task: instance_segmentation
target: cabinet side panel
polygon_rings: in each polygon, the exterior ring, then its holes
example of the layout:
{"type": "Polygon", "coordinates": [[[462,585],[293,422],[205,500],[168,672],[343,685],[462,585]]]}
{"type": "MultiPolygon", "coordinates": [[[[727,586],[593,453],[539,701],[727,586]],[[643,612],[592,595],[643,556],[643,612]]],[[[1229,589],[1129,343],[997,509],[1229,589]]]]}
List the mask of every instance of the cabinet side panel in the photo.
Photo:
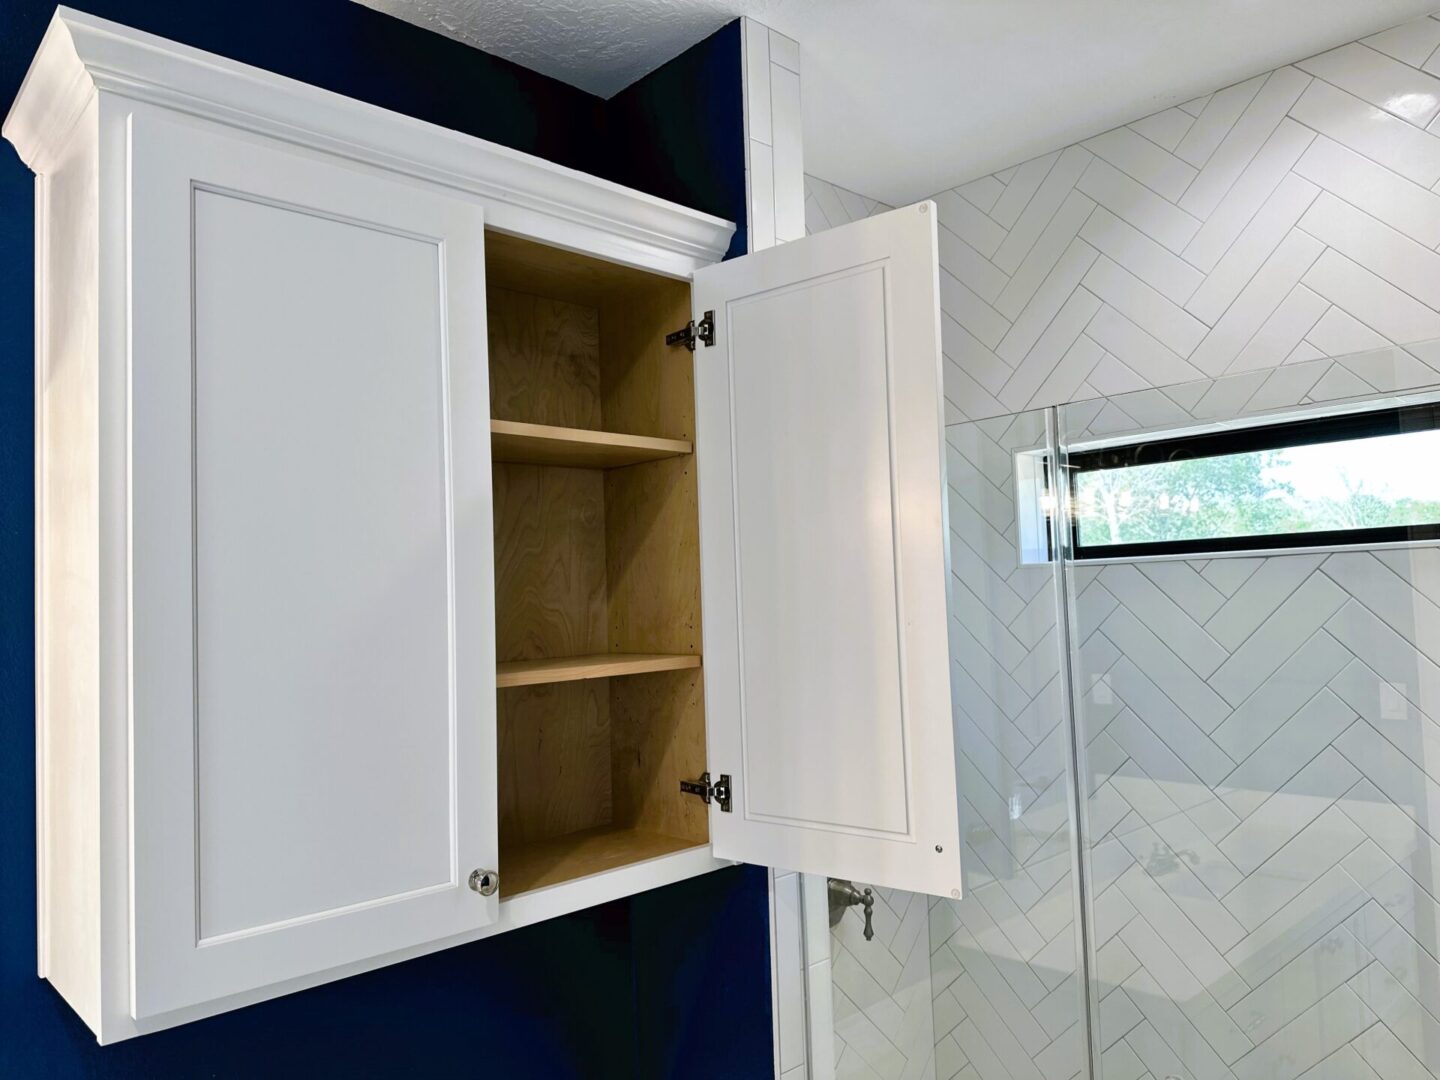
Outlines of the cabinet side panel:
{"type": "MultiPolygon", "coordinates": [[[[605,481],[609,649],[619,652],[701,653],[698,501],[694,458],[688,455],[606,472],[605,481]]],[[[679,792],[679,780],[696,777],[707,768],[702,672],[694,670],[612,680],[613,785],[616,822],[704,844],[709,837],[706,805],[679,792]]],[[[606,428],[672,437],[694,438],[693,357],[683,349],[664,345],[664,334],[690,319],[689,284],[657,279],[608,298],[601,308],[601,388],[606,428]]]]}
{"type": "Polygon", "coordinates": [[[98,195],[97,104],[91,103],[42,183],[44,216],[36,255],[40,283],[37,362],[37,708],[39,850],[37,856],[42,972],[91,1028],[99,1030],[101,940],[99,822],[99,644],[98,251],[98,195]]]}
{"type": "Polygon", "coordinates": [[[600,349],[600,391],[604,425],[607,430],[685,439],[694,439],[694,356],[681,347],[665,345],[665,334],[685,325],[691,314],[691,290],[688,282],[648,276],[643,282],[624,277],[601,301],[599,317],[600,349]]]}

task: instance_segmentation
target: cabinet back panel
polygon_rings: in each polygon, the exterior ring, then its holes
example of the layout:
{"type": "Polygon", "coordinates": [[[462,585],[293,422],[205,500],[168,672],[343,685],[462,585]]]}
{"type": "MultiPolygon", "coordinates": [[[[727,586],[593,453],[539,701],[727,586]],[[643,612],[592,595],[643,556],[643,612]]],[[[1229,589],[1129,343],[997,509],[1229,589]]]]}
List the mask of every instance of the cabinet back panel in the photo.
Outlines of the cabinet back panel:
{"type": "Polygon", "coordinates": [[[494,466],[497,656],[501,662],[586,654],[606,650],[606,594],[604,479],[599,471],[498,463],[494,466]]]}
{"type": "Polygon", "coordinates": [[[598,314],[595,308],[538,295],[493,287],[487,288],[487,311],[489,322],[491,413],[492,418],[588,429],[603,428],[598,363],[598,314]]]}
{"type": "Polygon", "coordinates": [[[612,818],[610,701],[607,680],[592,680],[499,690],[500,829],[504,844],[528,843],[610,823],[612,818]]]}

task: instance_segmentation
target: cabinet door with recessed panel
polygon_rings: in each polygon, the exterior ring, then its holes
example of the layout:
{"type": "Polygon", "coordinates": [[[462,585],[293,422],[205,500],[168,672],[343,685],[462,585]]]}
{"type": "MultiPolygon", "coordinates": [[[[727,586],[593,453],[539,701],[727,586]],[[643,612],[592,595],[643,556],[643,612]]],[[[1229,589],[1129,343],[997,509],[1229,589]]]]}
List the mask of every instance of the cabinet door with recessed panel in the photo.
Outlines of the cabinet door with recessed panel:
{"type": "Polygon", "coordinates": [[[471,200],[273,144],[143,112],[132,115],[129,147],[130,495],[132,1010],[137,1019],[273,984],[483,926],[496,918],[498,898],[471,884],[472,871],[496,867],[494,616],[482,212],[471,200]]]}
{"type": "Polygon", "coordinates": [[[934,204],[921,203],[708,268],[695,274],[697,431],[710,774],[728,798],[711,800],[711,835],[716,856],[916,891],[956,896],[961,886],[947,635],[946,513],[936,226],[934,204]]]}

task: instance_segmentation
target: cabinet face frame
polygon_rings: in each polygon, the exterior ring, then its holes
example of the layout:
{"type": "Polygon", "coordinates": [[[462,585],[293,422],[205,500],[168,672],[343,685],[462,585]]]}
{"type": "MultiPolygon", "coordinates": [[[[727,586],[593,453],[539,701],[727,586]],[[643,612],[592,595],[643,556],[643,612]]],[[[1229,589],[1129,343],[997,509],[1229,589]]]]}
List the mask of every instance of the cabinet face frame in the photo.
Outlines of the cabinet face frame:
{"type": "MultiPolygon", "coordinates": [[[[468,302],[484,291],[483,212],[477,203],[206,129],[139,113],[129,120],[130,648],[130,771],[131,1011],[139,1019],[492,923],[499,901],[468,888],[470,870],[497,865],[497,836],[487,357],[484,306],[468,302]],[[215,279],[263,299],[264,250],[243,249],[246,230],[301,230],[318,265],[344,257],[375,259],[374,274],[387,274],[391,257],[406,267],[411,326],[434,326],[422,363],[433,363],[437,402],[405,405],[421,418],[438,403],[440,411],[413,449],[404,439],[367,450],[349,413],[326,413],[326,395],[380,418],[389,406],[363,383],[343,387],[348,371],[302,303],[274,310],[287,335],[316,342],[307,355],[339,372],[319,382],[300,371],[271,388],[255,386],[244,355],[201,325],[206,309],[238,331],[244,315],[215,279]],[[310,445],[317,464],[370,452],[408,463],[404,488],[433,484],[429,526],[410,514],[377,549],[361,527],[325,533],[325,555],[305,535],[245,552],[215,530],[246,527],[206,486],[210,469],[239,497],[277,508],[270,527],[285,537],[284,505],[327,529],[304,489],[310,445]],[[258,671],[236,650],[262,649],[271,602],[247,601],[264,579],[293,576],[294,616],[313,624],[316,643],[394,653],[385,625],[393,617],[416,633],[414,663],[386,668],[376,710],[312,666],[291,664],[279,651],[258,671]],[[330,845],[353,853],[323,876],[263,850],[286,836],[285,822],[260,805],[244,811],[250,777],[229,772],[245,764],[295,813],[314,798],[286,756],[336,760],[340,781],[315,786],[321,800],[295,829],[309,829],[313,861],[335,861],[330,845]],[[258,435],[238,460],[234,440],[207,449],[207,428],[248,426],[226,412],[242,399],[275,421],[296,455],[286,469],[258,435]],[[433,747],[411,764],[425,772],[383,772],[368,796],[366,779],[395,752],[383,749],[401,735],[383,719],[415,701],[414,731],[433,747]],[[308,573],[285,558],[296,544],[313,559],[366,575],[307,594],[308,573]],[[247,493],[232,482],[250,463],[299,475],[276,505],[272,480],[247,493]],[[444,820],[448,837],[438,848],[402,831],[411,804],[430,805],[415,822],[444,820]],[[365,827],[326,796],[395,807],[365,827]],[[293,723],[265,715],[271,670],[277,672],[275,707],[296,710],[293,723]],[[271,753],[250,752],[240,726],[265,730],[271,753]],[[284,398],[306,383],[316,403],[300,415],[284,398]],[[201,644],[208,633],[236,642],[207,660],[201,644]],[[342,620],[344,592],[374,601],[342,620]],[[219,378],[233,388],[222,401],[201,388],[219,378]],[[229,596],[224,614],[206,615],[207,598],[229,596]],[[420,561],[402,578],[394,550],[420,561]],[[377,875],[365,860],[367,849],[390,864],[377,875]],[[206,571],[208,544],[230,551],[206,571]],[[226,582],[241,568],[256,583],[226,582]]],[[[338,319],[346,301],[330,281],[319,280],[312,293],[338,319]]],[[[368,515],[362,490],[333,494],[336,513],[368,515]]],[[[358,374],[373,364],[362,341],[350,355],[358,374]]]]}

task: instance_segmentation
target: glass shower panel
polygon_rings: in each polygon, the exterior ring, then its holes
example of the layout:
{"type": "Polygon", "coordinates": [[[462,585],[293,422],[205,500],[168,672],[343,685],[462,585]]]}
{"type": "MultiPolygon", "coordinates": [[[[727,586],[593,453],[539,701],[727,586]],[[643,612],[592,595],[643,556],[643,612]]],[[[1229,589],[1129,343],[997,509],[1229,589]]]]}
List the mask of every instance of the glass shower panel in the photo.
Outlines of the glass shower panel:
{"type": "MultiPolygon", "coordinates": [[[[874,889],[873,939],[866,940],[861,906],[838,907],[828,939],[835,1075],[840,1078],[1068,1080],[1084,1071],[1085,1047],[1077,930],[1069,730],[1064,705],[1057,569],[1046,546],[1044,517],[1027,519],[1016,507],[1035,506],[1048,452],[1045,410],[947,427],[952,688],[962,822],[964,897],[958,900],[874,889]]],[[[811,1023],[824,1022],[815,1012],[824,996],[811,993],[811,1023]]],[[[806,880],[807,897],[821,881],[806,880]]]]}
{"type": "Polygon", "coordinates": [[[933,899],[929,918],[938,1078],[1003,1076],[1063,1080],[1085,1074],[1083,980],[1076,975],[1079,949],[1070,740],[1056,570],[1044,521],[1046,461],[1053,458],[1045,409],[952,426],[947,429],[947,467],[950,501],[952,711],[955,727],[966,881],[963,900],[933,899]]]}
{"type": "MultiPolygon", "coordinates": [[[[1403,542],[1274,553],[1260,551],[1065,562],[1089,905],[1089,962],[1103,1080],[1336,1080],[1440,1077],[1440,634],[1440,550],[1431,543],[1403,542]]],[[[1061,462],[1090,448],[1223,422],[1235,428],[1278,409],[1352,408],[1303,372],[1283,370],[1060,407],[1061,462]]],[[[1195,497],[1176,491],[1154,499],[1169,512],[1196,512],[1195,497]]],[[[1368,394],[1368,405],[1394,407],[1404,400],[1368,394]]]]}

